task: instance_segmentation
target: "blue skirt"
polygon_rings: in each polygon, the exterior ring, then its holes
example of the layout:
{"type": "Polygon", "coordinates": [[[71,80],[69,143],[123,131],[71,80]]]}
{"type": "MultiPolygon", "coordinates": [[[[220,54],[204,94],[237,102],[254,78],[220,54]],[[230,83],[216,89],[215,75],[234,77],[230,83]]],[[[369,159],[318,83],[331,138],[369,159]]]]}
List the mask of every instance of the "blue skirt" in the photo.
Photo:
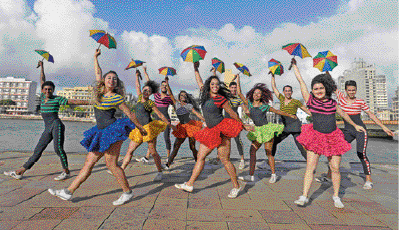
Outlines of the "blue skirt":
{"type": "Polygon", "coordinates": [[[84,132],[84,139],[80,142],[82,146],[86,148],[90,152],[96,151],[97,152],[104,152],[114,143],[119,141],[123,141],[127,139],[130,133],[135,127],[134,123],[127,118],[117,119],[115,122],[103,129],[98,129],[96,125],[92,128],[84,132]]]}

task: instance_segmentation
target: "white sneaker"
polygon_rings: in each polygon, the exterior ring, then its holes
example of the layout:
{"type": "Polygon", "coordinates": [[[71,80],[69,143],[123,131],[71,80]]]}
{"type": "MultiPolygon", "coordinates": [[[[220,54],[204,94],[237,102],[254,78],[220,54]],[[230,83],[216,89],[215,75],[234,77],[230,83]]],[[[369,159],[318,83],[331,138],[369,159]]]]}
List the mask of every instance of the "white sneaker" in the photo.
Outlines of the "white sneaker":
{"type": "Polygon", "coordinates": [[[158,172],[154,179],[152,180],[155,181],[161,181],[162,179],[163,173],[162,172],[158,172]]]}
{"type": "Polygon", "coordinates": [[[238,179],[243,181],[250,182],[254,182],[255,181],[255,177],[253,175],[251,176],[252,175],[248,175],[243,177],[241,176],[239,176],[238,179]]]}
{"type": "Polygon", "coordinates": [[[294,201],[294,203],[298,205],[299,206],[303,206],[309,202],[309,199],[308,198],[304,196],[300,196],[299,199],[294,201]]]}
{"type": "Polygon", "coordinates": [[[244,169],[245,165],[245,161],[243,160],[241,160],[238,167],[240,169],[244,169]]]}
{"type": "Polygon", "coordinates": [[[271,174],[271,178],[269,179],[269,183],[275,183],[277,181],[277,177],[276,174],[271,174]]]}
{"type": "Polygon", "coordinates": [[[175,187],[181,190],[184,190],[188,192],[192,192],[193,190],[193,186],[188,186],[185,181],[183,184],[175,184],[175,187]]]}
{"type": "Polygon", "coordinates": [[[169,170],[170,168],[165,164],[166,165],[161,165],[162,169],[165,170],[169,170]]]}
{"type": "Polygon", "coordinates": [[[150,161],[144,157],[140,157],[142,158],[136,158],[136,161],[140,162],[147,163],[150,161]]]}
{"type": "Polygon", "coordinates": [[[4,175],[13,177],[15,179],[20,180],[22,177],[22,175],[15,174],[17,173],[14,171],[10,171],[8,172],[4,171],[4,175]]]}
{"type": "Polygon", "coordinates": [[[118,200],[112,202],[112,204],[116,206],[121,205],[125,203],[130,200],[133,196],[133,192],[128,193],[130,194],[124,193],[122,193],[122,194],[119,198],[118,200]]]}
{"type": "Polygon", "coordinates": [[[315,181],[319,182],[320,183],[332,183],[331,179],[325,176],[321,176],[319,177],[315,177],[315,181]]]}
{"type": "Polygon", "coordinates": [[[264,160],[262,164],[258,166],[256,166],[260,169],[267,169],[268,165],[267,160],[264,160]]]}
{"type": "Polygon", "coordinates": [[[342,203],[340,198],[338,197],[333,196],[332,199],[333,197],[334,202],[334,206],[337,208],[344,208],[344,204],[342,203]]]}
{"type": "Polygon", "coordinates": [[[229,198],[236,198],[241,190],[242,190],[243,187],[242,186],[238,188],[233,188],[227,196],[229,198]]]}
{"type": "Polygon", "coordinates": [[[109,170],[106,170],[107,173],[111,175],[113,175],[112,171],[108,169],[109,170]]]}
{"type": "Polygon", "coordinates": [[[369,181],[366,181],[366,182],[363,187],[363,189],[368,190],[372,189],[373,187],[373,183],[369,181]]]}
{"type": "Polygon", "coordinates": [[[63,171],[60,175],[54,178],[55,181],[58,181],[67,179],[71,177],[70,174],[68,174],[64,172],[63,171]]]}
{"type": "Polygon", "coordinates": [[[65,190],[67,189],[55,190],[50,188],[49,190],[48,188],[48,191],[51,195],[56,196],[63,200],[70,200],[72,198],[72,194],[67,194],[65,190]]]}

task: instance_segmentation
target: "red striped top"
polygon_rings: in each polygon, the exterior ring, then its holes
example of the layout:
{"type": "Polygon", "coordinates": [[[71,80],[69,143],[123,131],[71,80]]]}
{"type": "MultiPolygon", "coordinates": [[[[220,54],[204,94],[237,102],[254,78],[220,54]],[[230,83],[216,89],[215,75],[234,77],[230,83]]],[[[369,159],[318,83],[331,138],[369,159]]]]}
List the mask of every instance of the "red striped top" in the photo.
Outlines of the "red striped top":
{"type": "Polygon", "coordinates": [[[307,104],[307,105],[310,112],[315,113],[321,114],[328,115],[336,113],[336,107],[337,103],[335,100],[331,99],[327,99],[323,101],[316,99],[311,93],[308,101],[307,104]]]}
{"type": "Polygon", "coordinates": [[[365,111],[369,111],[369,108],[365,101],[362,99],[358,99],[357,97],[353,103],[352,101],[352,103],[347,100],[345,96],[341,91],[337,90],[336,93],[338,98],[338,102],[342,110],[348,114],[349,115],[355,115],[360,114],[362,110],[365,111]]]}

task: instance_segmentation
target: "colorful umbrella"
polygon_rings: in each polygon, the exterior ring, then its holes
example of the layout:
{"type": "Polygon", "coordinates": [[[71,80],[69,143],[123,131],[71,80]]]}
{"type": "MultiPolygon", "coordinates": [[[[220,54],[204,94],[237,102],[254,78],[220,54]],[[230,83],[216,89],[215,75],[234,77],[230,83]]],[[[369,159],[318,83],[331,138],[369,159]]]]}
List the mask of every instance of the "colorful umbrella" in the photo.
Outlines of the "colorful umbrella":
{"type": "Polygon", "coordinates": [[[167,76],[171,76],[176,75],[176,70],[174,68],[170,67],[161,67],[159,70],[159,74],[167,76]]]}
{"type": "Polygon", "coordinates": [[[213,58],[212,61],[212,65],[215,69],[221,73],[224,73],[225,71],[225,67],[224,62],[217,58],[213,58]]]}
{"type": "Polygon", "coordinates": [[[50,62],[54,63],[54,59],[52,55],[48,54],[50,53],[44,50],[35,50],[35,52],[36,52],[43,57],[42,62],[45,59],[50,62]]]}
{"type": "Polygon", "coordinates": [[[235,62],[234,64],[237,69],[245,75],[250,76],[252,76],[250,73],[249,69],[244,65],[240,63],[235,62]]]}
{"type": "MultiPolygon", "coordinates": [[[[282,47],[282,49],[286,50],[289,54],[300,57],[301,58],[311,57],[311,56],[308,52],[306,48],[300,43],[291,43],[282,47]]],[[[287,69],[291,70],[292,65],[289,65],[291,66],[287,69]]]]}
{"type": "Polygon", "coordinates": [[[183,59],[183,61],[189,62],[193,62],[193,63],[204,59],[205,55],[207,52],[203,46],[193,45],[185,49],[181,52],[181,56],[183,59]]]}
{"type": "Polygon", "coordinates": [[[337,56],[336,56],[329,51],[325,51],[323,52],[319,52],[313,59],[313,67],[317,68],[318,69],[322,72],[326,71],[330,71],[338,65],[337,60],[337,56]]]}
{"type": "Polygon", "coordinates": [[[282,75],[284,73],[284,69],[282,63],[274,59],[270,59],[272,60],[269,60],[268,65],[270,71],[275,75],[282,75]]]}
{"type": "Polygon", "coordinates": [[[116,48],[116,41],[111,35],[106,32],[102,30],[90,30],[90,37],[91,37],[99,43],[100,43],[99,47],[97,48],[100,48],[101,44],[105,46],[110,49],[113,48],[117,49],[116,48]]]}
{"type": "Polygon", "coordinates": [[[134,68],[144,65],[142,64],[146,62],[144,62],[139,60],[133,60],[132,58],[132,60],[125,69],[126,70],[131,69],[129,68],[134,68]]]}

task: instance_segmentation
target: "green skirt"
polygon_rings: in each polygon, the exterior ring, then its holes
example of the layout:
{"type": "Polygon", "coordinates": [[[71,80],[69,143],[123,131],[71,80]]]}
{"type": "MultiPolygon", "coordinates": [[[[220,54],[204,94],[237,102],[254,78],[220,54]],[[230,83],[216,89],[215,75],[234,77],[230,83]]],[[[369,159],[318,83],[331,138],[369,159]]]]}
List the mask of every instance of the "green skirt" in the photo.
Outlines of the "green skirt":
{"type": "Polygon", "coordinates": [[[276,136],[280,135],[283,131],[284,129],[284,125],[280,124],[268,123],[268,124],[261,126],[256,126],[254,127],[255,131],[254,132],[250,132],[247,134],[247,138],[252,141],[256,141],[259,143],[264,143],[268,142],[273,138],[276,136]]]}

